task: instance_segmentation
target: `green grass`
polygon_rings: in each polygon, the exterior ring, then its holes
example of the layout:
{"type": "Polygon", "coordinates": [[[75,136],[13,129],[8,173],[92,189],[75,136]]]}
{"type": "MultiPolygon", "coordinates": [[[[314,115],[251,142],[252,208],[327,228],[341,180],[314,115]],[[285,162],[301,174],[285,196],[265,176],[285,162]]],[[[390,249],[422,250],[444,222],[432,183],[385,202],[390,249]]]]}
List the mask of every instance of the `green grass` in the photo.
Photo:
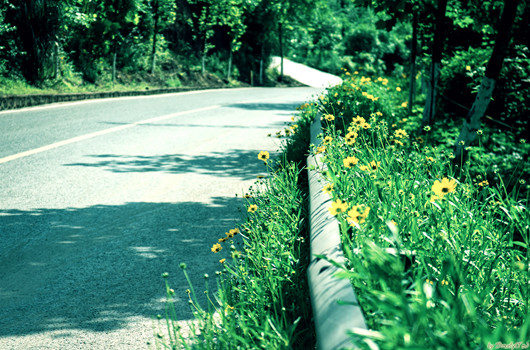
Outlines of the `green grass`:
{"type": "Polygon", "coordinates": [[[303,104],[291,126],[273,136],[286,137],[282,161],[268,161],[270,176],[259,181],[248,195],[248,219],[237,228],[243,237],[244,249],[240,252],[228,240],[211,247],[227,258],[216,279],[218,292],[208,305],[198,305],[192,286],[189,293],[190,304],[196,316],[187,335],[181,331],[173,306],[173,291],[167,284],[168,310],[158,334],[170,333],[157,339],[157,348],[218,349],[306,349],[314,347],[315,342],[305,270],[309,260],[304,163],[308,152],[309,124],[319,114],[323,123],[322,144],[309,146],[310,151],[324,155],[318,168],[327,180],[322,186],[334,199],[329,211],[335,215],[341,232],[342,246],[347,260],[337,278],[348,278],[355,289],[370,330],[350,333],[352,344],[371,349],[481,349],[527,341],[530,329],[530,296],[528,186],[528,144],[509,134],[497,135],[493,127],[487,125],[479,132],[477,145],[469,149],[470,162],[455,165],[450,141],[459,132],[457,123],[442,123],[420,130],[421,111],[414,107],[410,116],[404,102],[407,98],[397,79],[369,79],[347,74],[342,85],[331,88],[314,102],[303,104]],[[506,153],[492,152],[495,148],[505,149],[506,153]]]}
{"type": "MultiPolygon", "coordinates": [[[[340,277],[350,278],[356,290],[370,329],[369,334],[352,334],[352,339],[368,348],[367,338],[375,341],[383,349],[410,348],[455,348],[464,349],[485,348],[489,344],[525,341],[529,330],[529,254],[528,250],[530,218],[527,209],[528,198],[524,175],[517,174],[512,163],[508,172],[500,175],[498,169],[504,164],[489,165],[480,144],[472,150],[472,163],[452,165],[454,157],[447,145],[436,145],[437,138],[429,127],[421,136],[413,137],[419,125],[418,116],[408,116],[401,100],[406,100],[394,83],[355,77],[332,89],[318,101],[325,127],[323,134],[324,147],[313,147],[315,153],[325,152],[323,174],[333,186],[331,194],[336,203],[330,210],[337,217],[341,230],[343,249],[348,260],[340,277]],[[508,176],[511,185],[507,186],[502,175],[508,176]],[[384,248],[393,248],[399,253],[391,254],[384,248]]],[[[524,143],[512,145],[525,158],[529,152],[524,143]]],[[[519,162],[519,170],[529,166],[519,162]]]]}
{"type": "MultiPolygon", "coordinates": [[[[220,259],[224,259],[216,278],[217,293],[209,298],[210,302],[206,305],[199,305],[193,287],[190,283],[189,300],[195,318],[189,325],[191,331],[186,333],[182,331],[173,303],[174,292],[167,283],[167,312],[157,331],[156,348],[213,349],[312,349],[315,343],[306,271],[309,260],[307,224],[307,198],[305,173],[301,164],[297,162],[308,148],[309,126],[311,120],[306,112],[302,111],[296,125],[281,132],[278,136],[291,135],[284,144],[283,155],[279,160],[266,159],[268,154],[261,153],[270,172],[268,177],[258,180],[246,195],[248,218],[238,227],[230,231],[217,242],[212,242],[212,254],[218,254],[220,259]],[[243,237],[244,248],[238,251],[231,236],[236,232],[243,237]]],[[[185,264],[181,264],[184,273],[187,277],[185,264]]]]}

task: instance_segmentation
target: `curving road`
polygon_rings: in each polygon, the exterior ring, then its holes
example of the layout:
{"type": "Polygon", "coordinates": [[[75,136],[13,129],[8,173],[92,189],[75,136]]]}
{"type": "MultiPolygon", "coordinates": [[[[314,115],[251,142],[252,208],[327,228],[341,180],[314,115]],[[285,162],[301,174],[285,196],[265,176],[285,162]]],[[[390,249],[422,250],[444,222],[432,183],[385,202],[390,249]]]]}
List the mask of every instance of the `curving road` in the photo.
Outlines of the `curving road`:
{"type": "Polygon", "coordinates": [[[210,253],[210,247],[241,219],[243,203],[236,195],[244,192],[266,168],[257,158],[258,151],[278,149],[280,140],[266,136],[285,127],[296,107],[320,91],[312,88],[245,88],[102,100],[52,105],[15,111],[0,112],[0,321],[0,349],[145,349],[153,338],[153,318],[163,313],[165,292],[161,272],[169,272],[182,319],[190,319],[185,292],[187,286],[177,264],[185,261],[198,291],[203,290],[203,273],[213,275],[223,255],[210,253]]]}

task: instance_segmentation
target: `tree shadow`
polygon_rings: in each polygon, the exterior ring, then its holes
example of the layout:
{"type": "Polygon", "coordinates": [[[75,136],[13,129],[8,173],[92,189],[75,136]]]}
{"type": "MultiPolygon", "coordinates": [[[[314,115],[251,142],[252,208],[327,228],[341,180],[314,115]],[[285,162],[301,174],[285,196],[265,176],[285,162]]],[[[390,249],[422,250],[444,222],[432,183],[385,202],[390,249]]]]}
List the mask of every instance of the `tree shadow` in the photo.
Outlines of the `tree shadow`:
{"type": "Polygon", "coordinates": [[[65,164],[67,166],[99,167],[109,171],[117,173],[134,172],[164,172],[174,174],[185,174],[190,173],[203,174],[247,180],[255,179],[257,174],[265,172],[266,169],[262,161],[257,158],[258,152],[253,150],[232,150],[228,152],[216,152],[198,155],[176,154],[154,155],[155,156],[133,155],[102,154],[86,156],[93,159],[93,162],[81,162],[65,164]]]}
{"type": "Polygon", "coordinates": [[[236,103],[225,106],[231,108],[236,108],[248,110],[253,110],[270,111],[275,110],[290,111],[292,115],[298,106],[304,102],[302,101],[299,103],[236,103]]]}
{"type": "MultiPolygon", "coordinates": [[[[266,125],[250,125],[228,124],[218,125],[220,124],[205,124],[173,123],[143,123],[136,126],[166,127],[191,128],[219,128],[226,129],[224,128],[237,129],[264,129],[285,128],[286,122],[277,122],[275,123],[270,123],[266,125]]],[[[101,122],[101,124],[114,125],[128,125],[131,123],[113,122],[105,121],[107,122],[101,122]]],[[[279,113],[276,115],[283,115],[285,114],[279,113]]],[[[292,113],[287,114],[292,116],[292,113]]]]}
{"type": "MultiPolygon", "coordinates": [[[[2,241],[0,248],[0,337],[28,335],[47,331],[80,329],[98,332],[106,332],[125,327],[131,319],[138,316],[153,318],[158,314],[164,315],[165,289],[162,273],[168,271],[170,282],[176,293],[176,305],[181,319],[190,319],[192,315],[189,310],[186,290],[189,286],[178,266],[180,262],[185,262],[201,303],[205,306],[203,274],[207,273],[213,276],[221,267],[219,259],[229,256],[228,248],[216,254],[211,252],[212,245],[242,219],[238,211],[242,206],[242,199],[217,197],[209,204],[194,202],[172,203],[153,203],[139,202],[120,205],[98,205],[85,208],[18,210],[12,209],[0,210],[0,226],[2,230],[2,241]],[[23,231],[31,232],[31,237],[21,237],[23,231]]],[[[235,243],[238,247],[240,242],[237,238],[235,243]]]]}

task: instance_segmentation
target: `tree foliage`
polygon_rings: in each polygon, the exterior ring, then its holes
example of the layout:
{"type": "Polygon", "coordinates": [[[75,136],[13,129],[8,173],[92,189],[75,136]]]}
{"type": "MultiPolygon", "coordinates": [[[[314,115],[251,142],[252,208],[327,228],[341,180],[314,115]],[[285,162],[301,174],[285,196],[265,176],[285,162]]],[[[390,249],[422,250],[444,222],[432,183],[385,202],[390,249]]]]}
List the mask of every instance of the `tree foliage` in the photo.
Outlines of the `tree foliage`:
{"type": "MultiPolygon", "coordinates": [[[[441,58],[437,102],[433,109],[433,123],[446,117],[460,118],[464,108],[470,108],[494,46],[504,2],[499,0],[448,0],[444,16],[439,18],[443,33],[441,43],[435,44],[436,10],[440,1],[433,0],[178,0],[0,0],[0,75],[23,78],[34,84],[70,76],[81,76],[84,81],[95,83],[115,75],[116,71],[151,76],[162,70],[214,71],[227,80],[234,78],[253,83],[264,83],[264,73],[271,55],[281,55],[336,74],[345,69],[350,71],[361,70],[367,75],[402,74],[410,76],[409,112],[413,112],[413,103],[422,103],[422,94],[414,94],[418,75],[426,82],[432,62],[441,58]]],[[[530,104],[524,97],[530,93],[528,38],[530,34],[528,0],[521,0],[513,26],[513,38],[509,46],[487,114],[506,128],[523,128],[530,104]]]]}

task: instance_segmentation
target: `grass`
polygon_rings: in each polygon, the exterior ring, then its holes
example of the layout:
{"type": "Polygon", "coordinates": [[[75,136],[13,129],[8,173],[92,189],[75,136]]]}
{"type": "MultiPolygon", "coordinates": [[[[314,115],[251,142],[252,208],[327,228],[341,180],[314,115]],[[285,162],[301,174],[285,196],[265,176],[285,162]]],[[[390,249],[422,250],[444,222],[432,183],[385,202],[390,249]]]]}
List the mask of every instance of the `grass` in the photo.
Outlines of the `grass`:
{"type": "MultiPolygon", "coordinates": [[[[436,145],[436,138],[428,126],[420,136],[412,137],[419,124],[419,116],[407,116],[403,96],[396,83],[383,79],[374,80],[353,76],[342,85],[331,89],[319,101],[324,127],[321,146],[313,147],[313,153],[325,153],[322,170],[329,183],[326,188],[335,200],[329,211],[337,217],[341,230],[343,249],[348,261],[340,277],[351,279],[372,332],[352,335],[354,341],[368,348],[368,337],[384,349],[409,348],[482,348],[495,343],[526,342],[529,330],[529,254],[528,250],[530,218],[527,209],[528,197],[525,177],[514,172],[513,164],[508,173],[499,174],[498,168],[486,163],[480,145],[473,150],[472,163],[453,165],[454,156],[447,147],[436,145]],[[384,248],[394,248],[397,253],[391,254],[384,248]],[[511,185],[507,186],[502,175],[507,176],[511,185]]],[[[528,148],[523,144],[516,148],[527,160],[528,148]]],[[[521,161],[518,169],[527,169],[528,165],[521,161]]]]}
{"type": "Polygon", "coordinates": [[[314,347],[315,342],[305,270],[309,260],[304,162],[308,152],[309,126],[315,116],[320,115],[324,126],[320,144],[310,146],[310,152],[324,154],[318,169],[327,181],[321,187],[334,198],[329,210],[336,218],[341,232],[342,248],[347,259],[337,277],[351,280],[365,315],[369,331],[351,331],[352,347],[388,349],[476,349],[527,346],[530,329],[530,274],[528,194],[529,146],[515,134],[496,135],[493,127],[486,125],[478,134],[478,145],[468,149],[470,162],[455,165],[450,142],[458,131],[457,123],[441,123],[420,130],[421,110],[409,115],[400,80],[385,78],[372,79],[346,73],[344,83],[330,89],[315,101],[303,105],[292,125],[274,136],[287,137],[281,162],[270,160],[266,151],[255,156],[269,165],[270,176],[259,181],[248,195],[248,219],[236,229],[244,239],[244,249],[238,252],[229,233],[210,248],[225,259],[217,278],[218,292],[207,306],[198,305],[193,288],[189,290],[190,305],[196,316],[187,335],[179,328],[172,304],[174,293],[168,284],[168,309],[163,326],[170,336],[157,339],[157,348],[216,349],[306,349],[314,347]],[[507,154],[492,152],[494,148],[505,149],[507,154]]]}
{"type": "MultiPolygon", "coordinates": [[[[310,115],[302,111],[297,125],[279,132],[278,137],[290,136],[284,144],[282,157],[278,160],[270,160],[268,152],[264,151],[256,155],[256,161],[264,161],[271,175],[258,181],[245,196],[247,200],[247,219],[239,227],[231,229],[216,242],[212,242],[212,254],[218,254],[222,268],[216,275],[217,292],[206,305],[199,305],[193,286],[188,289],[189,302],[196,319],[189,323],[190,332],[186,333],[180,328],[173,302],[174,292],[169,284],[166,285],[168,298],[166,314],[157,331],[156,348],[213,349],[312,349],[315,343],[306,270],[309,260],[307,224],[307,181],[300,162],[308,148],[310,115]],[[235,235],[243,236],[244,249],[238,250],[234,243],[235,235]]],[[[187,278],[186,266],[184,262],[181,266],[187,278]]],[[[205,292],[210,295],[209,286],[205,292]]]]}

